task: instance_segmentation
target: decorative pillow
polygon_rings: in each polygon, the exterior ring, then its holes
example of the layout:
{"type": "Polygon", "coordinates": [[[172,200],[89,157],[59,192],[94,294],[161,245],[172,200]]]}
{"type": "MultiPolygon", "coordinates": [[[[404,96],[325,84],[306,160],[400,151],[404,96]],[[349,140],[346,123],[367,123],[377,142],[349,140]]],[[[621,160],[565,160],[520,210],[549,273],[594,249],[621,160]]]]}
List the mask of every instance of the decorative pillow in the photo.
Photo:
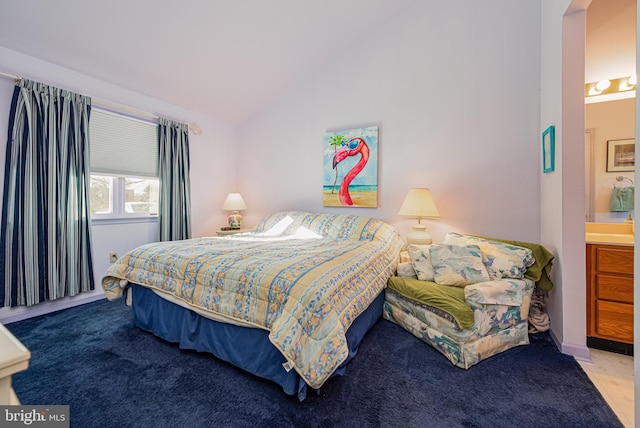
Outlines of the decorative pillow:
{"type": "Polygon", "coordinates": [[[471,284],[489,281],[490,279],[488,272],[483,262],[480,248],[476,245],[468,245],[462,246],[447,244],[437,244],[431,246],[429,251],[434,272],[434,280],[437,284],[455,286],[465,286],[471,284]]]}
{"type": "Polygon", "coordinates": [[[403,262],[398,264],[397,271],[397,276],[401,277],[416,278],[417,278],[417,274],[413,267],[412,263],[410,262],[403,262]]]}
{"type": "Polygon", "coordinates": [[[410,244],[407,248],[411,261],[412,266],[416,273],[418,279],[424,281],[434,281],[434,271],[432,265],[430,252],[429,251],[430,245],[420,245],[410,244]]]}
{"type": "Polygon", "coordinates": [[[535,259],[530,249],[487,239],[450,232],[445,236],[444,243],[455,245],[477,245],[481,250],[483,257],[483,262],[487,268],[492,279],[510,278],[517,279],[522,279],[527,268],[533,265],[535,259]]]}

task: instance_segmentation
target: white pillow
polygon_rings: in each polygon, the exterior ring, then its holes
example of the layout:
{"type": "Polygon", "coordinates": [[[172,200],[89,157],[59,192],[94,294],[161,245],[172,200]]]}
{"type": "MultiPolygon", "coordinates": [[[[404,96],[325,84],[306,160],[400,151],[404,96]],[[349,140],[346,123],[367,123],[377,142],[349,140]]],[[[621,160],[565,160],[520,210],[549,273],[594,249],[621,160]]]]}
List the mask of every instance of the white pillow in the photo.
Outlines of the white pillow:
{"type": "Polygon", "coordinates": [[[428,281],[434,281],[434,271],[432,265],[430,251],[429,252],[430,245],[420,245],[411,244],[407,248],[411,261],[413,267],[419,280],[428,281]]]}
{"type": "Polygon", "coordinates": [[[403,262],[398,264],[397,271],[397,276],[402,277],[417,278],[417,274],[413,267],[412,263],[410,262],[403,262]]]}
{"type": "Polygon", "coordinates": [[[472,236],[450,232],[445,236],[444,243],[455,245],[477,245],[482,252],[483,262],[487,268],[492,279],[510,278],[517,279],[522,279],[527,268],[531,266],[535,261],[532,251],[530,249],[500,242],[472,236]]]}
{"type": "Polygon", "coordinates": [[[437,244],[431,246],[429,251],[434,272],[434,280],[437,284],[455,286],[464,286],[477,283],[485,282],[490,280],[489,274],[483,262],[480,248],[476,245],[470,245],[462,246],[446,244],[437,244]]]}

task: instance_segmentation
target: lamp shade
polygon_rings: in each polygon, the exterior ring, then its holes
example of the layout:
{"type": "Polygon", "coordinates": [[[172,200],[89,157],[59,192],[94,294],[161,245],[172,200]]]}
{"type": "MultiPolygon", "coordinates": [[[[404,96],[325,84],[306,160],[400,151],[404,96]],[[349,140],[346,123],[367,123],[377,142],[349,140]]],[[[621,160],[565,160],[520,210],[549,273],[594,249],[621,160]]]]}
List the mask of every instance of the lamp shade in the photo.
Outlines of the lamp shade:
{"type": "Polygon", "coordinates": [[[440,215],[429,189],[427,188],[413,188],[415,189],[410,189],[405,198],[398,214],[404,216],[416,217],[419,224],[421,218],[440,218],[440,215]]]}
{"type": "Polygon", "coordinates": [[[222,208],[224,210],[234,211],[243,210],[247,209],[247,206],[240,193],[229,193],[224,202],[222,208]]]}

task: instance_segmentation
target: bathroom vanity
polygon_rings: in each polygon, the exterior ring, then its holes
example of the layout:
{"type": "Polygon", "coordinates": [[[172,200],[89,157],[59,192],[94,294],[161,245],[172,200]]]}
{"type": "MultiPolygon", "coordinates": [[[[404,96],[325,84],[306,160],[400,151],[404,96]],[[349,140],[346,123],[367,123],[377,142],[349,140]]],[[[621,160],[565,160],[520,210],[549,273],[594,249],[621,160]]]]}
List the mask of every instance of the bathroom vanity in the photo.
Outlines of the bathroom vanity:
{"type": "Polygon", "coordinates": [[[586,232],[587,318],[587,346],[632,355],[633,351],[633,289],[634,265],[633,225],[627,224],[587,223],[586,232]]]}

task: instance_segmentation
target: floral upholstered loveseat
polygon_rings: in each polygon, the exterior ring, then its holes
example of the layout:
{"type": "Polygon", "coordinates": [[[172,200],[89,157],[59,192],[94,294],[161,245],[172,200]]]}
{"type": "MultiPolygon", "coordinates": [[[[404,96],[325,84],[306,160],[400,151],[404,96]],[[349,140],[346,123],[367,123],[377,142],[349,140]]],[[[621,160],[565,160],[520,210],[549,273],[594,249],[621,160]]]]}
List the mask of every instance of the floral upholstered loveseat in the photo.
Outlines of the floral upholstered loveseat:
{"type": "Polygon", "coordinates": [[[449,233],[442,244],[428,245],[410,245],[407,250],[410,261],[400,262],[398,269],[398,275],[390,279],[385,294],[383,317],[399,325],[446,356],[454,365],[466,369],[486,358],[519,345],[529,344],[527,319],[536,282],[546,288],[552,286],[548,277],[553,256],[540,245],[528,243],[518,243],[527,247],[474,236],[449,233]]]}

